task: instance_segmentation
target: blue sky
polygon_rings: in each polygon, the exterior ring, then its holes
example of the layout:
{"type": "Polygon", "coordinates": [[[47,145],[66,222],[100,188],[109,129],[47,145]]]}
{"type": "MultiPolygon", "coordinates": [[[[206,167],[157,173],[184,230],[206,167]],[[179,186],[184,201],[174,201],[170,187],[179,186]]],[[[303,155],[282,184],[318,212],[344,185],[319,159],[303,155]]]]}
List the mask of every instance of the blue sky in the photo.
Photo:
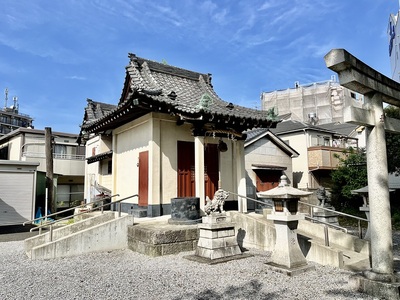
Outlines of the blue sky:
{"type": "Polygon", "coordinates": [[[116,104],[121,94],[129,52],[141,57],[204,73],[212,73],[214,89],[223,100],[249,107],[260,107],[260,92],[293,87],[296,80],[302,84],[327,80],[334,74],[326,68],[323,57],[331,48],[343,48],[390,78],[390,65],[386,30],[390,13],[397,13],[400,2],[393,0],[230,0],[64,0],[2,0],[0,16],[0,107],[4,106],[4,89],[9,88],[9,98],[18,95],[20,111],[33,117],[35,128],[51,127],[53,131],[79,133],[87,98],[102,102],[116,104]]]}

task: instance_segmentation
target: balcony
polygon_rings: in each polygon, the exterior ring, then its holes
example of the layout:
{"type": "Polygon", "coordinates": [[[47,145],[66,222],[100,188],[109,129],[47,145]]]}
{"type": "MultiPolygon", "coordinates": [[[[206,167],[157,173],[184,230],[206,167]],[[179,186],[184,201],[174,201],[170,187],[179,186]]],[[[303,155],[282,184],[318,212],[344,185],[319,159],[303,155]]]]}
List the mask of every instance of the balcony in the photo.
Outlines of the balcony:
{"type": "Polygon", "coordinates": [[[308,167],[310,171],[315,170],[331,170],[335,169],[338,165],[340,161],[336,156],[337,155],[340,157],[345,157],[343,152],[347,148],[332,147],[328,146],[314,146],[308,148],[308,167]]]}
{"type": "MultiPolygon", "coordinates": [[[[85,155],[65,154],[53,153],[53,163],[54,173],[71,176],[83,176],[85,167],[85,155]]],[[[22,157],[22,161],[35,161],[40,163],[37,170],[42,172],[46,172],[46,157],[44,152],[23,152],[22,157]]]]}

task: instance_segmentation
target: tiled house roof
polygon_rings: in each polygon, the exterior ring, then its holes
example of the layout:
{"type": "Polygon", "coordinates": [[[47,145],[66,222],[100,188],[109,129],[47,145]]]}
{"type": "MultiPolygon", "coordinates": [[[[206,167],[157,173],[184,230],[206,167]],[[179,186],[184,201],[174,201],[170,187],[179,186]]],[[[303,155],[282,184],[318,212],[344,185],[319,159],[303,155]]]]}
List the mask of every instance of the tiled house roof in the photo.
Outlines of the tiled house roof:
{"type": "Polygon", "coordinates": [[[313,125],[298,121],[289,120],[279,123],[276,127],[276,128],[271,129],[272,132],[277,135],[281,135],[283,134],[296,132],[306,130],[312,130],[316,131],[329,133],[334,134],[336,133],[335,130],[330,129],[328,126],[325,127],[313,125]]]}
{"type": "Polygon", "coordinates": [[[133,54],[129,54],[130,62],[126,69],[125,83],[118,105],[108,113],[98,118],[94,121],[83,124],[82,129],[88,132],[101,132],[109,130],[142,116],[150,112],[157,112],[166,113],[177,117],[177,123],[189,122],[193,124],[193,133],[200,135],[209,130],[220,131],[229,131],[236,134],[240,137],[243,131],[258,127],[275,127],[279,120],[274,114],[263,111],[248,108],[232,104],[220,99],[213,89],[211,82],[211,75],[199,73],[137,57],[133,54]]]}
{"type": "Polygon", "coordinates": [[[245,145],[244,143],[245,148],[255,142],[265,137],[266,137],[274,144],[278,147],[284,152],[291,157],[298,157],[299,153],[293,148],[289,145],[285,143],[282,139],[277,136],[268,129],[264,128],[257,128],[246,132],[247,138],[246,136],[245,145]]]}
{"type": "Polygon", "coordinates": [[[116,108],[116,105],[109,104],[100,102],[94,101],[93,100],[88,98],[87,101],[87,105],[85,109],[84,122],[84,124],[90,123],[99,119],[103,117],[109,113],[116,108]]]}

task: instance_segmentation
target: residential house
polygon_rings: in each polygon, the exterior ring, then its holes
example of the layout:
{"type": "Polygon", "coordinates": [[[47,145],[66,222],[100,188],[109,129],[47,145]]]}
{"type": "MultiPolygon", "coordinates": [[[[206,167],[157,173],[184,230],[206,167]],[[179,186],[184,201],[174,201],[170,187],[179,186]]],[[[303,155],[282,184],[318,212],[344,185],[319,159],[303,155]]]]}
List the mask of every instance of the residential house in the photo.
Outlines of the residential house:
{"type": "MultiPolygon", "coordinates": [[[[108,183],[116,200],[138,194],[138,198],[134,197],[123,202],[123,210],[142,208],[147,209],[147,215],[151,217],[170,214],[171,199],[178,197],[198,197],[200,201],[200,209],[204,208],[206,196],[212,197],[219,187],[231,192],[230,201],[238,201],[239,210],[247,211],[246,201],[238,195],[246,196],[246,187],[244,155],[244,143],[246,136],[243,132],[250,129],[261,127],[275,127],[279,120],[272,114],[261,111],[243,107],[221,100],[215,92],[211,83],[211,75],[191,71],[145,59],[129,54],[130,61],[126,69],[125,81],[120,99],[116,107],[101,117],[91,121],[86,113],[81,127],[80,140],[87,145],[88,161],[110,159],[111,163],[100,163],[93,177],[95,181],[99,172],[107,168],[111,176],[108,183]]],[[[90,186],[85,187],[85,194],[90,194],[95,183],[90,181],[90,186]]]]}
{"type": "MultiPolygon", "coordinates": [[[[58,210],[64,209],[79,204],[84,199],[83,195],[85,159],[84,152],[85,148],[77,144],[78,135],[59,132],[52,132],[53,152],[53,168],[56,206],[58,210]]],[[[45,131],[21,127],[1,137],[0,138],[0,159],[6,160],[30,162],[35,162],[39,163],[37,169],[38,173],[37,177],[36,200],[36,205],[44,208],[46,181],[46,164],[45,141],[45,131]]]]}
{"type": "MultiPolygon", "coordinates": [[[[111,196],[112,186],[112,136],[109,134],[97,133],[99,134],[93,135],[91,139],[87,141],[83,141],[81,136],[79,136],[77,143],[84,143],[86,147],[85,157],[87,157],[85,167],[85,199],[89,202],[95,201],[97,195],[111,196]]],[[[91,99],[87,99],[87,107],[86,105],[83,119],[84,125],[95,121],[102,118],[116,108],[116,105],[109,104],[95,101],[91,99]]]]}
{"type": "MultiPolygon", "coordinates": [[[[269,129],[260,128],[245,132],[247,136],[244,146],[245,148],[245,162],[246,176],[247,196],[250,198],[257,199],[256,192],[269,190],[279,185],[281,176],[284,175],[288,178],[288,182],[291,184],[293,180],[292,163],[292,159],[298,157],[299,153],[280,138],[274,134],[269,129]]],[[[250,210],[258,206],[253,202],[248,200],[248,209],[250,210]]]]}
{"type": "Polygon", "coordinates": [[[293,158],[293,186],[297,188],[306,189],[315,189],[321,186],[330,187],[331,183],[331,171],[335,169],[339,162],[338,156],[342,156],[344,151],[350,147],[358,148],[357,130],[359,130],[359,126],[348,124],[327,124],[324,126],[316,126],[297,121],[290,120],[279,123],[277,127],[270,130],[275,134],[296,150],[299,154],[299,157],[293,158]]]}

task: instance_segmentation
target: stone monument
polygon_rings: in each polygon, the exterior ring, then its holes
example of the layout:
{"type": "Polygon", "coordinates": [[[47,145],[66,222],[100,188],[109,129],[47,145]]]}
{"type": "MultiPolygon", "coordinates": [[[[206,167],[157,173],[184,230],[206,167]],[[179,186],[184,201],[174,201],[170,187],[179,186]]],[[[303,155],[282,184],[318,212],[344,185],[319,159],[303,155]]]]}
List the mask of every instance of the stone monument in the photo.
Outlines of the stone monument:
{"type": "Polygon", "coordinates": [[[308,265],[307,261],[302,252],[298,243],[297,234],[297,228],[299,220],[305,220],[305,215],[298,212],[298,202],[301,197],[307,196],[312,194],[312,192],[307,192],[296,189],[290,186],[287,182],[287,177],[282,174],[280,184],[276,187],[270,190],[258,193],[258,198],[272,198],[274,205],[272,213],[266,217],[274,221],[276,233],[276,243],[271,257],[271,261],[266,264],[272,269],[290,276],[299,274],[314,269],[316,267],[308,265]]]}

